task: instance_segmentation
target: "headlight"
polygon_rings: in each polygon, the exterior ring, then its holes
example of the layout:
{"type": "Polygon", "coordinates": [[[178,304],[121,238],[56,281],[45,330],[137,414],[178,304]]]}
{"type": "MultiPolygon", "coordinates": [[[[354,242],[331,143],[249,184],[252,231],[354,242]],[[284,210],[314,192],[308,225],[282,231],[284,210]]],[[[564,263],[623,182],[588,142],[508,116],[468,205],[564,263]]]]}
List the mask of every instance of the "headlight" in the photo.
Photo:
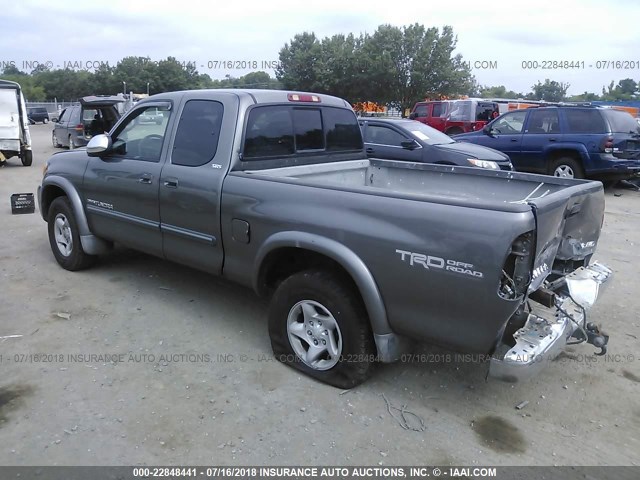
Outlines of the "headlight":
{"type": "Polygon", "coordinates": [[[497,163],[493,161],[474,159],[468,158],[470,159],[467,159],[472,165],[477,167],[496,170],[500,168],[499,167],[497,163]]]}

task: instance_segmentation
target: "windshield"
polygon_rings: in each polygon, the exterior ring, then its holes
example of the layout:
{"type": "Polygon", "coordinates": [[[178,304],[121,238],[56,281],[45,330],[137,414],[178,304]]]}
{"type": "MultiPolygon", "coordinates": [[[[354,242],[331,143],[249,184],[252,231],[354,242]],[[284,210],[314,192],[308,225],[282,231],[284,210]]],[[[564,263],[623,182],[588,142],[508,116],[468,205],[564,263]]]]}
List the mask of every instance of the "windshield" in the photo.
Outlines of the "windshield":
{"type": "Polygon", "coordinates": [[[401,125],[416,138],[429,145],[434,145],[454,143],[451,137],[435,129],[417,121],[406,121],[401,125]]]}
{"type": "Polygon", "coordinates": [[[640,126],[631,114],[623,111],[611,110],[603,110],[603,113],[611,128],[611,133],[629,133],[640,134],[640,126]]]}

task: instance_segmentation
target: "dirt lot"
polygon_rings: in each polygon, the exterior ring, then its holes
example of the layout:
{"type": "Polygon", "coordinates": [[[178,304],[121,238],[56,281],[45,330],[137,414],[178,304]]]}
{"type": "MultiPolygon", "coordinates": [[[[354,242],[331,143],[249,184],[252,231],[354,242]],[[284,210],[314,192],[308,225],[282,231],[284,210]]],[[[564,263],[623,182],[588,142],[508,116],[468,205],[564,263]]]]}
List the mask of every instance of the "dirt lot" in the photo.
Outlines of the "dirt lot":
{"type": "Polygon", "coordinates": [[[592,357],[593,347],[584,345],[573,347],[532,382],[515,386],[485,380],[486,364],[440,361],[452,352],[425,345],[419,351],[432,355],[426,363],[382,365],[368,383],[346,393],[310,380],[272,360],[266,325],[266,302],[256,299],[250,291],[202,273],[131,251],[119,250],[90,270],[79,273],[66,272],[56,264],[49,248],[45,225],[39,214],[11,216],[9,196],[17,192],[36,192],[43,163],[53,151],[50,125],[33,125],[34,165],[26,169],[13,159],[0,173],[0,337],[21,335],[0,340],[0,465],[247,464],[444,465],[448,464],[521,465],[630,465],[640,461],[640,379],[638,265],[640,238],[640,193],[629,190],[607,190],[607,215],[597,257],[613,268],[616,275],[589,318],[604,322],[611,337],[609,359],[592,357]],[[425,420],[426,431],[404,430],[389,414],[382,393],[394,406],[405,407],[425,420]],[[95,361],[91,354],[121,355],[118,362],[95,361]],[[523,401],[529,402],[522,410],[514,408],[523,401]]]}

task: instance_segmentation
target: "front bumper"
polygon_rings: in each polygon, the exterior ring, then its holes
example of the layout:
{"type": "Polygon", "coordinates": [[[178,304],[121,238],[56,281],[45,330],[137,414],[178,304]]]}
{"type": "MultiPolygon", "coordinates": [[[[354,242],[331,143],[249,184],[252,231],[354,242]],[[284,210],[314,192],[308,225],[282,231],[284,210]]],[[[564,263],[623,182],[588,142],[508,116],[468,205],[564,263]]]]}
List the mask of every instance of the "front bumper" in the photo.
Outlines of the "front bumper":
{"type": "Polygon", "coordinates": [[[584,319],[586,312],[594,303],[603,285],[611,278],[612,272],[609,268],[596,262],[588,267],[582,267],[553,283],[553,289],[556,293],[556,307],[539,309],[529,314],[524,326],[514,333],[513,338],[516,343],[512,346],[503,345],[497,348],[491,359],[489,373],[490,377],[510,382],[519,382],[534,376],[561,352],[571,337],[585,337],[584,319]]]}

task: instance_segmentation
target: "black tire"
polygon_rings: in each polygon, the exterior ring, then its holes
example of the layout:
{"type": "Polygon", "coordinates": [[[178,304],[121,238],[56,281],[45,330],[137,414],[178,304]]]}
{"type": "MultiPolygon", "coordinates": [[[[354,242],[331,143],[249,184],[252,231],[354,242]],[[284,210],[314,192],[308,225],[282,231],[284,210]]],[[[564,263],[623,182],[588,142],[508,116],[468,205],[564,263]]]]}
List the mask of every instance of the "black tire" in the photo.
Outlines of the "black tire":
{"type": "Polygon", "coordinates": [[[548,174],[554,176],[561,178],[572,178],[581,179],[585,178],[584,170],[579,160],[572,157],[559,157],[552,161],[549,166],[548,174]],[[561,173],[565,171],[565,175],[561,173]]]}
{"type": "Polygon", "coordinates": [[[55,131],[53,131],[52,134],[52,143],[54,147],[58,148],[62,146],[59,142],[57,138],[55,131]]]}
{"type": "Polygon", "coordinates": [[[65,269],[71,271],[75,271],[85,269],[92,265],[97,260],[95,256],[86,254],[82,248],[78,226],[71,205],[67,197],[62,196],[56,198],[50,205],[47,218],[48,224],[48,234],[51,248],[57,262],[65,269]],[[68,234],[70,234],[71,242],[70,252],[66,255],[57,244],[55,234],[55,223],[58,218],[64,218],[68,223],[68,234]]]}
{"type": "MultiPolygon", "coordinates": [[[[338,274],[321,270],[308,270],[291,275],[279,285],[271,301],[268,324],[272,348],[277,359],[283,363],[299,370],[320,381],[336,387],[346,389],[351,388],[365,381],[370,375],[375,362],[375,347],[367,313],[359,294],[347,279],[338,274]],[[318,303],[330,313],[337,323],[342,341],[342,347],[336,364],[327,370],[310,367],[295,351],[290,340],[287,326],[289,317],[294,311],[294,307],[304,301],[318,303]]],[[[327,350],[327,360],[322,361],[332,362],[331,356],[327,350]]]]}
{"type": "Polygon", "coordinates": [[[46,118],[43,119],[43,124],[46,124],[50,121],[46,118]]]}
{"type": "Polygon", "coordinates": [[[31,166],[33,161],[33,152],[30,150],[24,150],[22,153],[21,157],[21,161],[24,167],[25,166],[31,166]]]}
{"type": "Polygon", "coordinates": [[[456,127],[448,129],[445,133],[448,134],[446,135],[452,136],[464,133],[462,129],[456,127]]]}

